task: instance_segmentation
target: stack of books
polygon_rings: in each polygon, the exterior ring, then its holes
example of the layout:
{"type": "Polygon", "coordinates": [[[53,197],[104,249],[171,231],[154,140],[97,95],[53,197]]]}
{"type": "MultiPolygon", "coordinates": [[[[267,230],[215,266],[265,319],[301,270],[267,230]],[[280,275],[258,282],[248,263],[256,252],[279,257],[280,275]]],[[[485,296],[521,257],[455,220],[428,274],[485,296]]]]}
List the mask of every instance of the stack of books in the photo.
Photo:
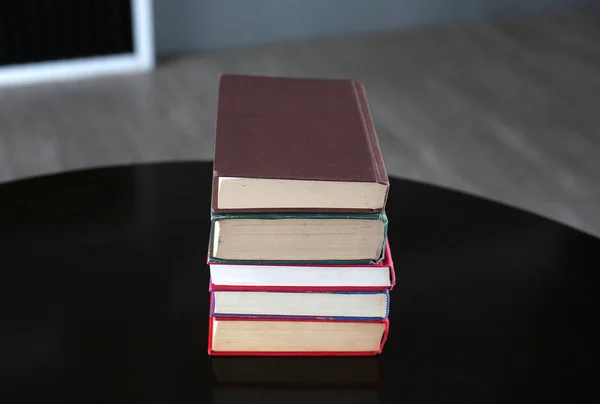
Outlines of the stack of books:
{"type": "Polygon", "coordinates": [[[212,195],[211,230],[208,258],[211,277],[210,292],[209,355],[374,355],[382,351],[388,332],[389,293],[395,282],[391,250],[386,236],[388,223],[385,211],[389,182],[363,86],[352,80],[308,79],[234,75],[223,75],[220,79],[212,195]]]}

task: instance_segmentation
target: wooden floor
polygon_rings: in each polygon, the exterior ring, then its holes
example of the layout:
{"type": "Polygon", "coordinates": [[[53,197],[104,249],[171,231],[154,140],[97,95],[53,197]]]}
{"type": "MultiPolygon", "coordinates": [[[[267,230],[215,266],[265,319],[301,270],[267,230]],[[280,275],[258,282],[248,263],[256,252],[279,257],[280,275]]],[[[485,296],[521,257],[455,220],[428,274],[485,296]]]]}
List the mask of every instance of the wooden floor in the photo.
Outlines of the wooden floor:
{"type": "Polygon", "coordinates": [[[153,73],[71,83],[0,89],[0,181],[92,166],[171,160],[209,160],[212,153],[218,76],[221,72],[316,77],[351,77],[365,83],[389,173],[447,186],[515,205],[600,235],[600,15],[565,15],[557,18],[532,20],[514,24],[414,30],[380,35],[337,38],[230,51],[217,54],[198,55],[164,63],[153,73]]]}

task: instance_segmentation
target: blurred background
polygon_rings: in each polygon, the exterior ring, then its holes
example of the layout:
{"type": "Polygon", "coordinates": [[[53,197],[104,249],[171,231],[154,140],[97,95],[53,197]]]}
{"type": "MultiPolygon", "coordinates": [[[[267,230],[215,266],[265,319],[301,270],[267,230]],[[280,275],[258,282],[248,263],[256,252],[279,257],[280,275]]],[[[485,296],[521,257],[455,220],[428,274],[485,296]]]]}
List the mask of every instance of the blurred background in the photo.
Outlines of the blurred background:
{"type": "Polygon", "coordinates": [[[389,174],[454,188],[526,209],[600,236],[600,1],[589,0],[154,0],[4,0],[0,6],[0,182],[82,168],[130,163],[212,159],[218,77],[222,72],[307,77],[353,78],[365,84],[389,174]]]}

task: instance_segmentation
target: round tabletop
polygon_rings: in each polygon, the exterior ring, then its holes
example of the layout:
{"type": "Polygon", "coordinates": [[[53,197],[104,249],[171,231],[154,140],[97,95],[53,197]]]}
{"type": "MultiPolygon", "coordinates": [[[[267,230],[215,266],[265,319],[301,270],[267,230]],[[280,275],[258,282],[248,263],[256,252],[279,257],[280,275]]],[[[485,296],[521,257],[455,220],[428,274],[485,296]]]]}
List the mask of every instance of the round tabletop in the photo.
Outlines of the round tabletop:
{"type": "Polygon", "coordinates": [[[0,339],[0,398],[14,401],[109,402],[213,402],[222,404],[249,401],[291,400],[295,397],[320,402],[424,403],[437,402],[561,402],[568,403],[591,402],[597,397],[593,375],[598,362],[596,325],[599,306],[597,293],[600,265],[600,240],[542,217],[474,196],[412,181],[391,178],[387,209],[390,242],[396,266],[397,285],[391,293],[390,334],[382,355],[374,358],[227,358],[224,364],[206,354],[209,304],[207,254],[210,218],[212,163],[166,163],[93,169],[0,184],[0,268],[2,333],[0,339]],[[332,387],[314,379],[322,374],[353,374],[349,381],[332,387]],[[352,393],[360,384],[362,393],[352,393]]]}

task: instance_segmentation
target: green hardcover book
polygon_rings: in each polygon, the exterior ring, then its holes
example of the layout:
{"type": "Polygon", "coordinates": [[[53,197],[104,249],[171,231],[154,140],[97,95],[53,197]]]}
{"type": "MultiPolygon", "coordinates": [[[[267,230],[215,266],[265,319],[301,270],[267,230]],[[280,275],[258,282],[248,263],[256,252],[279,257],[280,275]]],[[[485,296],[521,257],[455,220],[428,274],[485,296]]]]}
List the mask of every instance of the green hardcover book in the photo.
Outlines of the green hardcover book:
{"type": "Polygon", "coordinates": [[[379,263],[384,257],[384,248],[388,224],[385,212],[349,214],[323,213],[281,214],[272,213],[234,214],[211,214],[211,233],[209,249],[209,262],[253,265],[318,263],[335,265],[379,263]]]}

